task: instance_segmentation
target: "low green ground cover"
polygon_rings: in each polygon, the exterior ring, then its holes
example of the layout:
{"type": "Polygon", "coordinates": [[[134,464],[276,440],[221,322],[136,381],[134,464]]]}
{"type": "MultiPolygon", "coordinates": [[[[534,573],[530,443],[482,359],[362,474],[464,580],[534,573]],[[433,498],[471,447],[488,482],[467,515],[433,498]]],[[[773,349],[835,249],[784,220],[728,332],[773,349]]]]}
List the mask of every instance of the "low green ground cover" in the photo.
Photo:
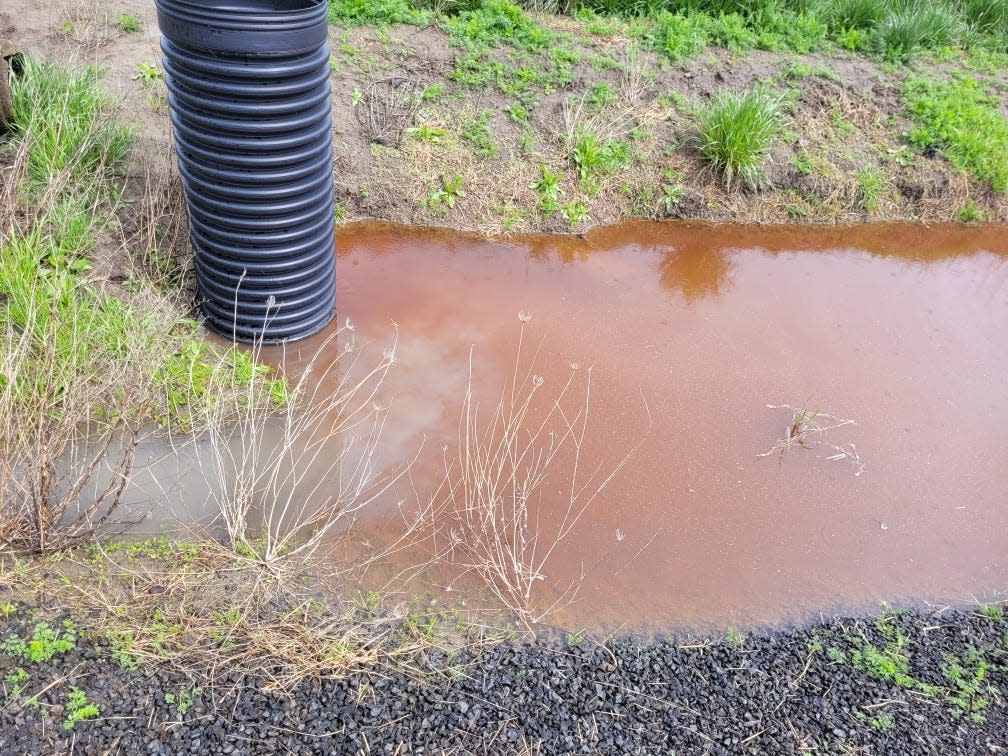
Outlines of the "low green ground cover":
{"type": "Polygon", "coordinates": [[[540,50],[550,44],[551,35],[527,16],[526,11],[542,11],[569,14],[583,22],[586,32],[607,37],[620,31],[637,38],[675,62],[695,56],[710,44],[740,51],[754,48],[805,53],[831,45],[869,53],[899,63],[922,51],[952,46],[1008,51],[1008,0],[759,0],[750,3],[737,0],[573,0],[548,3],[532,0],[513,3],[506,0],[382,0],[377,3],[365,3],[360,0],[330,0],[330,20],[345,24],[443,24],[457,43],[465,45],[510,45],[540,50]]]}
{"type": "Polygon", "coordinates": [[[968,171],[1000,192],[1008,191],[1008,122],[999,108],[999,98],[973,77],[957,77],[944,82],[913,76],[904,84],[903,95],[914,125],[908,135],[909,141],[918,148],[940,150],[958,170],[968,171]]]}

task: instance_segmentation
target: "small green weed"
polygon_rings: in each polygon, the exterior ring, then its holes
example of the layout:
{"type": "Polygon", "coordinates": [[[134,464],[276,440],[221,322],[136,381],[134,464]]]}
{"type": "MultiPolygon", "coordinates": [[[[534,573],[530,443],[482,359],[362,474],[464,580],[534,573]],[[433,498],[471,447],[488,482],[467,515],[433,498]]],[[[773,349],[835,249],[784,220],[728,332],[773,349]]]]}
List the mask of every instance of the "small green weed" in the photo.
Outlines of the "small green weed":
{"type": "Polygon", "coordinates": [[[378,592],[371,590],[366,593],[358,592],[352,600],[367,616],[375,616],[382,605],[383,601],[381,596],[378,592]]]}
{"type": "MultiPolygon", "coordinates": [[[[989,603],[991,604],[982,604],[978,607],[977,611],[980,615],[996,621],[1002,621],[1005,617],[1003,608],[1001,604],[989,603]]],[[[983,218],[972,218],[969,220],[964,220],[962,216],[964,210],[960,210],[960,219],[964,222],[976,222],[983,218]]],[[[973,212],[979,215],[979,211],[971,201],[965,206],[969,208],[969,204],[973,204],[973,212]]]]}
{"type": "Polygon", "coordinates": [[[726,632],[726,640],[728,644],[734,648],[739,649],[743,648],[746,640],[744,635],[739,631],[733,627],[729,627],[726,632]]]}
{"type": "Polygon", "coordinates": [[[561,207],[561,213],[567,222],[569,227],[572,228],[589,218],[589,211],[586,205],[580,200],[574,200],[564,203],[561,207]]]}
{"type": "Polygon", "coordinates": [[[122,14],[117,17],[115,23],[116,27],[123,33],[129,34],[142,32],[142,26],[138,18],[131,14],[122,14]]]}
{"type": "Polygon", "coordinates": [[[162,76],[156,65],[150,62],[143,61],[136,64],[136,72],[131,78],[134,80],[139,81],[146,85],[151,85],[161,79],[162,76]]]}
{"type": "Polygon", "coordinates": [[[598,81],[589,88],[586,97],[586,102],[592,107],[597,110],[601,109],[611,104],[617,100],[617,95],[614,89],[605,81],[598,81]]]}
{"type": "Polygon", "coordinates": [[[807,152],[804,151],[794,156],[792,164],[796,172],[803,176],[808,176],[812,174],[813,168],[811,156],[807,152]]]}
{"type": "Polygon", "coordinates": [[[505,0],[481,0],[455,15],[447,17],[443,23],[454,45],[471,50],[481,50],[491,47],[508,46],[527,50],[542,51],[555,41],[555,36],[524,13],[519,6],[505,0]]]}
{"type": "Polygon", "coordinates": [[[585,639],[584,633],[574,633],[568,632],[566,635],[566,642],[568,647],[576,647],[583,643],[585,639]]]}
{"type": "Polygon", "coordinates": [[[863,641],[861,647],[851,652],[851,662],[854,667],[865,672],[872,678],[890,682],[902,688],[917,688],[919,683],[909,674],[909,661],[906,650],[908,640],[892,622],[888,615],[883,615],[876,623],[877,628],[886,638],[886,644],[880,649],[871,643],[863,641]]]}
{"type": "Polygon", "coordinates": [[[662,205],[666,214],[672,214],[680,204],[684,195],[684,181],[685,177],[683,173],[675,169],[669,169],[663,172],[663,182],[661,186],[662,195],[661,200],[662,205]]]}
{"type": "Polygon", "coordinates": [[[827,658],[832,662],[838,664],[848,664],[848,659],[847,654],[841,649],[835,646],[831,646],[827,648],[827,658]]]}
{"type": "Polygon", "coordinates": [[[22,667],[16,667],[6,673],[4,678],[6,683],[11,684],[11,689],[8,694],[8,700],[19,700],[23,691],[24,683],[28,681],[29,676],[26,670],[22,667]]]}
{"type": "Polygon", "coordinates": [[[484,157],[491,157],[497,154],[498,149],[489,126],[489,120],[492,114],[489,110],[483,109],[476,115],[463,123],[461,133],[463,138],[472,145],[477,156],[484,157]]]}
{"type": "Polygon", "coordinates": [[[429,123],[422,123],[417,126],[406,129],[405,134],[410,137],[422,142],[428,142],[434,144],[438,144],[447,133],[447,129],[441,126],[429,123]]]}
{"type": "Polygon", "coordinates": [[[180,717],[184,717],[187,712],[198,698],[202,695],[202,687],[195,687],[191,689],[180,688],[175,692],[166,693],[164,697],[165,703],[173,707],[180,717]]]}
{"type": "Polygon", "coordinates": [[[418,4],[407,0],[328,0],[328,17],[330,22],[349,26],[401,24],[424,25],[431,21],[434,13],[418,8],[418,4]]]}
{"type": "Polygon", "coordinates": [[[572,159],[577,169],[579,181],[585,182],[593,178],[610,174],[629,160],[629,146],[624,142],[612,139],[600,140],[592,131],[582,131],[576,137],[572,153],[572,159]]]}
{"type": "Polygon", "coordinates": [[[70,620],[64,620],[60,628],[54,628],[47,622],[43,621],[35,624],[30,638],[26,640],[16,635],[9,638],[0,645],[0,652],[12,657],[19,658],[34,664],[45,663],[55,656],[72,651],[76,646],[78,631],[76,624],[70,620]]]}
{"type": "Polygon", "coordinates": [[[440,185],[429,190],[426,200],[427,207],[434,210],[446,207],[450,209],[454,208],[458,199],[466,197],[466,193],[462,188],[462,178],[458,173],[449,178],[443,174],[440,178],[440,185]]]}
{"type": "Polygon", "coordinates": [[[427,611],[415,604],[403,620],[403,632],[407,637],[424,640],[431,643],[435,642],[437,635],[438,618],[436,614],[427,611]]]}
{"type": "Polygon", "coordinates": [[[65,709],[66,713],[66,718],[63,724],[64,730],[72,730],[78,722],[86,719],[97,718],[100,714],[100,709],[95,705],[88,702],[86,694],[81,690],[73,686],[68,695],[67,701],[65,709]]]}
{"type": "Polygon", "coordinates": [[[869,721],[870,726],[875,730],[879,732],[886,732],[894,728],[895,722],[894,717],[888,713],[870,718],[869,721]]]}
{"type": "Polygon", "coordinates": [[[946,655],[941,666],[942,672],[949,684],[947,699],[962,715],[969,715],[974,722],[980,723],[986,720],[983,711],[990,705],[986,695],[997,694],[997,690],[985,682],[988,664],[975,648],[968,648],[961,659],[953,655],[946,655]]]}
{"type": "Polygon", "coordinates": [[[444,98],[447,93],[446,87],[443,83],[440,82],[428,85],[422,90],[419,99],[421,103],[431,103],[436,102],[444,98]]]}
{"type": "Polygon", "coordinates": [[[550,217],[558,210],[559,197],[565,193],[559,183],[564,178],[561,172],[553,171],[543,163],[540,167],[540,178],[528,186],[539,195],[539,207],[544,217],[550,217]]]}

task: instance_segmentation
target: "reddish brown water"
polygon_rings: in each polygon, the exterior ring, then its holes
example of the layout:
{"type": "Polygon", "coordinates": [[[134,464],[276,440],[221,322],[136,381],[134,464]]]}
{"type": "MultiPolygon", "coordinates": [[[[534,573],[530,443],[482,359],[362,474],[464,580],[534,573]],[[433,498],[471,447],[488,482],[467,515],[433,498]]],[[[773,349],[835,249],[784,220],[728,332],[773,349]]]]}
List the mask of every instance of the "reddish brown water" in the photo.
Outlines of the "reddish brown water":
{"type": "MultiPolygon", "coordinates": [[[[584,567],[587,572],[578,600],[550,618],[569,626],[721,627],[786,622],[822,612],[877,607],[878,602],[969,601],[1008,587],[1008,227],[922,228],[917,226],[797,229],[641,224],[602,229],[585,239],[547,238],[495,241],[390,226],[362,225],[341,229],[338,242],[339,314],[356,322],[358,336],[385,344],[398,323],[399,358],[383,390],[393,402],[381,452],[388,468],[412,456],[427,438],[412,475],[422,495],[443,470],[442,447],[455,445],[471,345],[477,391],[493,397],[512,376],[521,310],[531,313],[526,343],[541,347],[534,369],[551,386],[565,379],[572,361],[594,366],[586,461],[611,465],[642,439],[640,449],[579,522],[545,569],[552,585],[564,585],[584,567]],[[785,433],[791,414],[767,404],[800,404],[811,396],[810,406],[857,421],[822,438],[833,444],[854,443],[867,469],[860,476],[825,448],[792,448],[782,457],[759,458],[785,433]]],[[[290,348],[285,368],[296,374],[323,336],[290,348]]],[[[566,502],[546,492],[540,517],[566,502]]]]}

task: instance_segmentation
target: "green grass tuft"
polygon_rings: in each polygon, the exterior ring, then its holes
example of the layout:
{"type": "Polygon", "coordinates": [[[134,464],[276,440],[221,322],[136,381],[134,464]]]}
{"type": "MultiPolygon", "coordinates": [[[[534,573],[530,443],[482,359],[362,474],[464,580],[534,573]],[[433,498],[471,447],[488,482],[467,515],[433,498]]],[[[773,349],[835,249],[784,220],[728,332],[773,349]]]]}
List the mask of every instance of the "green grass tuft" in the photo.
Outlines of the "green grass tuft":
{"type": "Polygon", "coordinates": [[[886,11],[886,4],[877,0],[830,0],[819,5],[819,16],[832,28],[836,30],[870,30],[882,19],[886,11]]]}
{"type": "Polygon", "coordinates": [[[81,71],[68,70],[49,62],[27,58],[22,73],[12,80],[11,97],[14,137],[27,143],[27,164],[29,173],[36,188],[47,186],[54,182],[61,182],[77,196],[92,196],[92,188],[102,183],[98,174],[120,166],[125,158],[131,141],[132,129],[116,124],[109,115],[109,99],[97,85],[99,74],[94,67],[81,71]]]}
{"type": "Polygon", "coordinates": [[[724,92],[716,94],[709,102],[700,106],[696,112],[699,123],[697,142],[699,149],[714,168],[720,172],[729,188],[741,181],[754,191],[768,186],[764,168],[765,160],[780,131],[782,124],[782,101],[778,96],[758,88],[745,92],[724,92]]]}
{"type": "Polygon", "coordinates": [[[949,43],[962,32],[961,18],[956,7],[939,0],[896,0],[890,10],[877,27],[875,33],[875,47],[882,57],[893,62],[905,62],[919,50],[927,48],[933,49],[949,43]]]}

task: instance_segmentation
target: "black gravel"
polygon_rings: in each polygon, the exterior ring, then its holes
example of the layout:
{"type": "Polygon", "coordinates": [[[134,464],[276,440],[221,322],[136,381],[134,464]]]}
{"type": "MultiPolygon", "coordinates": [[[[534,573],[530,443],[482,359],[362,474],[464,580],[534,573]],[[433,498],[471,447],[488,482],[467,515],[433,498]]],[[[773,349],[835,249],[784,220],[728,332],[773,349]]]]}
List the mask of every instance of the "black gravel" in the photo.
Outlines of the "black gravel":
{"type": "MultiPolygon", "coordinates": [[[[626,638],[598,642],[557,634],[545,639],[473,648],[453,656],[434,651],[421,671],[409,674],[382,669],[360,671],[344,678],[304,683],[290,697],[268,692],[255,680],[227,674],[195,695],[182,716],[179,703],[198,683],[169,670],[125,671],[101,649],[82,641],[70,652],[38,665],[24,665],[31,678],[24,690],[34,693],[54,682],[33,706],[8,698],[0,720],[0,754],[76,753],[81,754],[430,754],[453,753],[504,754],[802,754],[806,753],[967,754],[1003,753],[1008,747],[1008,718],[1000,690],[1008,691],[1008,621],[968,611],[940,614],[901,613],[886,622],[834,620],[809,628],[689,644],[681,640],[626,638]],[[70,685],[82,689],[101,714],[64,730],[65,706],[70,685]],[[891,659],[905,659],[903,672],[878,663],[869,670],[867,643],[891,659]]],[[[1,656],[0,666],[5,676],[14,664],[9,656],[1,656]]],[[[0,638],[19,630],[9,622],[0,638]]]]}

